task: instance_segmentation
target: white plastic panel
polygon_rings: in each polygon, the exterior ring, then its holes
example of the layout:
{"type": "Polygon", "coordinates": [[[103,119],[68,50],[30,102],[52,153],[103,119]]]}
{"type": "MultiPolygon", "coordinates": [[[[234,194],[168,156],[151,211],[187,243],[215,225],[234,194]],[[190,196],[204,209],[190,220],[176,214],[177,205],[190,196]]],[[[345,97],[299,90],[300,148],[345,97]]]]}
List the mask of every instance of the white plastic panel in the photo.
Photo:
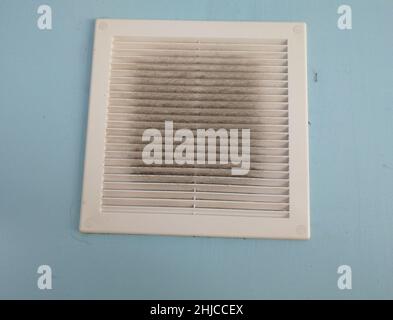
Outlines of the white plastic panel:
{"type": "Polygon", "coordinates": [[[308,168],[306,60],[306,29],[304,23],[273,23],[97,20],[96,25],[82,206],[80,229],[85,232],[271,238],[309,239],[308,168]],[[155,128],[160,131],[164,142],[164,125],[166,120],[173,120],[174,130],[188,128],[196,135],[196,129],[250,129],[250,169],[246,175],[232,175],[231,164],[163,164],[146,165],[141,156],[146,143],[141,140],[145,129],[155,128]]]}

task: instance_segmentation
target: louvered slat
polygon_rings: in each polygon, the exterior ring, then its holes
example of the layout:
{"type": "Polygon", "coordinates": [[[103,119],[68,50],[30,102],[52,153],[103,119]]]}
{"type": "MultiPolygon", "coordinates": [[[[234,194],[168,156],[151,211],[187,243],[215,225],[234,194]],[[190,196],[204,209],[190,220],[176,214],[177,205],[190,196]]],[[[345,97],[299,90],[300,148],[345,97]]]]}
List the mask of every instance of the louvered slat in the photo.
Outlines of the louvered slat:
{"type": "MultiPolygon", "coordinates": [[[[146,213],[164,212],[168,213],[284,217],[288,216],[289,208],[288,113],[288,44],[286,39],[219,39],[115,37],[112,44],[112,56],[106,130],[106,139],[103,188],[102,193],[102,212],[107,213],[125,212],[146,213]],[[174,130],[188,128],[196,135],[196,129],[250,129],[250,170],[246,176],[233,176],[230,171],[234,164],[168,164],[164,163],[148,165],[143,162],[141,156],[146,142],[141,141],[144,129],[155,128],[160,130],[164,141],[164,121],[173,121],[174,130]]],[[[165,161],[165,147],[161,145],[162,153],[165,161]]],[[[195,160],[199,151],[194,145],[195,160]]],[[[217,144],[216,154],[219,161],[219,148],[217,144]]],[[[239,138],[239,150],[243,146],[239,138]]],[[[178,143],[174,142],[174,149],[178,143]]]]}

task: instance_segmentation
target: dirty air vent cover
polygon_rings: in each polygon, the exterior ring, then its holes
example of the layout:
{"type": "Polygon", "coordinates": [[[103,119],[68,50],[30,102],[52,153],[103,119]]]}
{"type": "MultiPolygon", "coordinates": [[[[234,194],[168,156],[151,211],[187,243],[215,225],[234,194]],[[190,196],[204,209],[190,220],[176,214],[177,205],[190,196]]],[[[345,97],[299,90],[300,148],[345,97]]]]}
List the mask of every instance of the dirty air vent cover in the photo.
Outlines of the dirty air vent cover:
{"type": "Polygon", "coordinates": [[[306,26],[302,23],[157,21],[97,20],[95,34],[80,228],[82,232],[270,238],[308,239],[310,235],[309,227],[306,56],[306,26]],[[199,139],[199,132],[213,132],[213,138],[199,139]],[[151,162],[143,156],[145,150],[145,155],[157,157],[151,162]],[[239,147],[233,157],[232,143],[239,147]],[[178,136],[179,129],[184,129],[187,134],[178,136]]]}

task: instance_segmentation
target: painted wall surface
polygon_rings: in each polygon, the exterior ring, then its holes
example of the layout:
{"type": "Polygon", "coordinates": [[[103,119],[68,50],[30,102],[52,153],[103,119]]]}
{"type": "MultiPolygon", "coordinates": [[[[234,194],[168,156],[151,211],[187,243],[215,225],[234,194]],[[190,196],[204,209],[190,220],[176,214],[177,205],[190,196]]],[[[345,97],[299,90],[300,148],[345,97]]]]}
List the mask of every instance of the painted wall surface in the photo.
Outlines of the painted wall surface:
{"type": "Polygon", "coordinates": [[[42,1],[0,0],[0,298],[312,298],[393,298],[393,0],[312,0],[293,1],[289,0],[172,0],[152,1],[48,0],[42,1]],[[85,235],[78,232],[94,21],[98,18],[284,21],[305,21],[308,27],[311,207],[312,240],[308,241],[287,241],[112,235],[85,235]],[[37,28],[37,7],[42,4],[50,5],[53,12],[53,30],[43,32],[37,28]],[[337,8],[342,4],[350,4],[353,12],[353,30],[342,31],[337,28],[337,8]],[[51,265],[53,273],[53,290],[37,289],[37,267],[44,264],[51,265]],[[353,290],[339,290],[337,286],[337,267],[343,264],[352,266],[353,290]]]}

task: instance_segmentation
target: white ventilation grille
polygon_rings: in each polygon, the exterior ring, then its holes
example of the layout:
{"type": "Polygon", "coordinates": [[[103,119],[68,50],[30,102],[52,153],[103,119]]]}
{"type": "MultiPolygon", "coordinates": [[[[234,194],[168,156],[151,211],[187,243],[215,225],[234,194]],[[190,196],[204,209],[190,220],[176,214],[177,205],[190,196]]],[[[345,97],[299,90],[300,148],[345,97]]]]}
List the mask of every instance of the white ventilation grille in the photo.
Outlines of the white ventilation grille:
{"type": "MultiPolygon", "coordinates": [[[[143,21],[98,20],[96,25],[95,50],[93,65],[81,224],[81,231],[246,237],[259,237],[304,239],[309,237],[308,197],[307,111],[305,29],[302,24],[143,21]],[[250,151],[249,171],[242,175],[233,175],[233,163],[197,164],[198,149],[194,138],[194,164],[166,164],[164,158],[169,152],[165,146],[165,121],[173,122],[173,130],[188,128],[197,137],[197,129],[225,129],[229,136],[230,129],[250,129],[250,140],[246,142],[239,133],[239,153],[247,144],[250,151]],[[157,128],[162,135],[162,164],[146,164],[141,154],[148,142],[141,140],[145,129],[157,128]]],[[[218,141],[215,155],[220,159],[220,145],[218,141]]],[[[174,141],[173,150],[182,142],[174,141]]],[[[206,139],[205,152],[209,148],[206,139]]]]}

